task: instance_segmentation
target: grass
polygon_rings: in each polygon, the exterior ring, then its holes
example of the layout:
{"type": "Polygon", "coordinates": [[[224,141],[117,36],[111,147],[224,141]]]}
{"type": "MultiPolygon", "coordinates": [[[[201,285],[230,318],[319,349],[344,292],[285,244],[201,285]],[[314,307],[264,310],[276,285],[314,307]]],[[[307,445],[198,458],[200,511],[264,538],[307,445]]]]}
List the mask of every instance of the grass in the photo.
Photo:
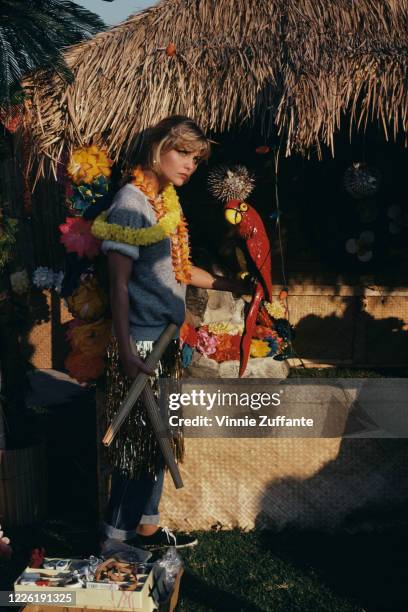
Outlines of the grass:
{"type": "Polygon", "coordinates": [[[239,530],[222,532],[207,532],[199,533],[199,545],[193,549],[182,552],[186,567],[182,582],[182,591],[179,601],[179,609],[187,612],[204,612],[228,610],[240,611],[275,611],[284,612],[292,610],[311,611],[353,612],[362,611],[361,607],[345,600],[323,584],[311,569],[304,570],[300,569],[288,561],[280,558],[273,551],[262,546],[262,535],[258,532],[243,532],[239,530]]]}

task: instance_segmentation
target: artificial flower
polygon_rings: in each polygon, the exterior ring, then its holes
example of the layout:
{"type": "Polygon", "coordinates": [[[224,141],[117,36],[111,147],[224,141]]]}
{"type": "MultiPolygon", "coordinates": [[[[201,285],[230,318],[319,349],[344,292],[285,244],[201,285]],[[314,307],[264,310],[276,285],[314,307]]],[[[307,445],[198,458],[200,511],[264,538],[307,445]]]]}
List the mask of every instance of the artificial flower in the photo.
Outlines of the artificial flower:
{"type": "Polygon", "coordinates": [[[259,325],[255,327],[255,331],[253,336],[254,338],[262,340],[266,338],[271,338],[277,336],[276,332],[272,329],[264,326],[259,325]]]}
{"type": "Polygon", "coordinates": [[[200,328],[197,334],[197,349],[203,354],[208,356],[212,354],[216,351],[217,341],[216,337],[209,334],[204,328],[200,328]]]}
{"type": "Polygon", "coordinates": [[[30,284],[29,278],[26,270],[21,270],[10,274],[10,282],[13,292],[19,295],[22,295],[28,291],[30,284]]]}
{"type": "Polygon", "coordinates": [[[104,355],[105,352],[111,338],[111,321],[108,319],[100,319],[98,321],[76,326],[72,329],[70,333],[72,341],[72,346],[74,350],[77,350],[84,354],[94,357],[104,355]]]}
{"type": "Polygon", "coordinates": [[[256,339],[252,339],[250,347],[250,356],[256,358],[260,358],[267,357],[270,351],[269,345],[267,341],[256,339]]]}
{"type": "Polygon", "coordinates": [[[111,168],[112,162],[107,156],[106,152],[93,145],[75,150],[72,154],[67,168],[67,172],[71,179],[76,185],[92,183],[97,177],[102,176],[109,178],[111,174],[111,168]]]}
{"type": "Polygon", "coordinates": [[[66,333],[66,337],[68,341],[72,342],[73,338],[73,331],[76,327],[84,325],[87,323],[83,320],[78,318],[75,318],[68,322],[68,328],[66,333]]]}
{"type": "Polygon", "coordinates": [[[221,334],[217,336],[217,345],[216,350],[213,354],[209,357],[219,363],[226,361],[233,360],[239,360],[240,356],[240,350],[241,336],[238,334],[233,335],[225,334],[221,334]]]}
{"type": "Polygon", "coordinates": [[[182,360],[182,367],[185,368],[187,367],[191,364],[194,350],[192,347],[187,344],[184,344],[181,354],[182,360]]]}
{"type": "Polygon", "coordinates": [[[94,258],[99,253],[100,241],[93,236],[91,232],[92,221],[87,221],[79,217],[68,217],[65,223],[60,225],[59,228],[62,234],[60,240],[64,245],[67,251],[76,253],[80,257],[86,257],[90,259],[94,258]]]}
{"type": "Polygon", "coordinates": [[[82,213],[90,207],[88,206],[95,205],[109,191],[109,182],[104,176],[100,176],[90,185],[86,184],[77,186],[73,189],[71,196],[68,201],[69,204],[73,209],[82,213]]]}
{"type": "Polygon", "coordinates": [[[279,353],[280,351],[280,347],[281,345],[278,339],[279,338],[273,338],[269,337],[265,339],[269,347],[269,351],[268,356],[273,356],[279,353]]]}
{"type": "Polygon", "coordinates": [[[180,329],[180,337],[182,345],[183,346],[186,344],[194,348],[197,343],[197,333],[194,327],[188,323],[184,322],[180,329]]]}
{"type": "Polygon", "coordinates": [[[161,241],[175,231],[181,219],[181,211],[177,195],[173,186],[169,185],[163,192],[163,197],[165,204],[165,214],[157,223],[152,226],[145,228],[134,228],[126,227],[116,224],[107,223],[106,220],[108,214],[106,211],[97,217],[93,223],[92,230],[93,235],[103,240],[110,240],[122,242],[138,246],[146,246],[161,241]]]}
{"type": "Polygon", "coordinates": [[[36,268],[33,274],[33,284],[40,289],[51,289],[54,284],[54,273],[52,269],[48,267],[44,266],[40,266],[36,268]]]}
{"type": "Polygon", "coordinates": [[[157,179],[145,173],[140,165],[139,165],[134,168],[132,175],[132,183],[140,189],[150,200],[154,200],[158,194],[158,188],[157,179]]]}
{"type": "Polygon", "coordinates": [[[274,329],[275,329],[278,336],[284,340],[286,340],[290,339],[292,335],[292,331],[288,320],[286,319],[278,319],[274,321],[274,329]]]}
{"type": "Polygon", "coordinates": [[[166,50],[166,55],[169,57],[173,57],[176,53],[176,47],[174,43],[172,42],[171,42],[167,45],[166,50]]]}
{"type": "Polygon", "coordinates": [[[371,259],[373,255],[372,246],[371,246],[374,241],[375,237],[374,233],[369,230],[361,232],[359,239],[352,238],[346,241],[345,248],[348,253],[352,254],[356,254],[359,260],[363,262],[367,262],[371,259]]]}
{"type": "Polygon", "coordinates": [[[244,324],[236,324],[225,322],[217,322],[213,323],[208,323],[208,331],[213,334],[217,335],[222,334],[242,334],[244,328],[244,324]]]}
{"type": "Polygon", "coordinates": [[[265,301],[264,304],[265,308],[270,316],[273,318],[284,318],[286,314],[286,310],[284,306],[281,302],[276,301],[270,302],[265,301]]]}
{"type": "Polygon", "coordinates": [[[105,361],[101,357],[96,356],[91,359],[88,355],[77,350],[69,353],[65,361],[65,366],[70,376],[76,379],[80,383],[93,381],[100,377],[103,373],[105,368],[105,361]]]}
{"type": "Polygon", "coordinates": [[[96,278],[94,277],[80,284],[79,286],[67,300],[68,306],[70,311],[74,317],[78,317],[88,322],[100,319],[104,314],[107,308],[107,298],[105,294],[98,284],[96,278]]]}

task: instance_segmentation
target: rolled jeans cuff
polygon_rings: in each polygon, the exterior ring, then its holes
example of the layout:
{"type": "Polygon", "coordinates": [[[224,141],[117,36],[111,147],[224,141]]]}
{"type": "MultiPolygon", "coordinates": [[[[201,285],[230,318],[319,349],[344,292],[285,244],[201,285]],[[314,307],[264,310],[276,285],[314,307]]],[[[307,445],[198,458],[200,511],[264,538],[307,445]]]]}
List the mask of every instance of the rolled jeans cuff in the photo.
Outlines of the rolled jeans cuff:
{"type": "MultiPolygon", "coordinates": [[[[133,538],[137,535],[136,528],[131,530],[127,530],[119,529],[108,524],[109,523],[103,522],[103,529],[104,533],[108,538],[115,539],[121,541],[129,540],[133,538]]],[[[142,515],[141,519],[139,524],[153,524],[158,525],[160,520],[160,515],[142,515]]]]}

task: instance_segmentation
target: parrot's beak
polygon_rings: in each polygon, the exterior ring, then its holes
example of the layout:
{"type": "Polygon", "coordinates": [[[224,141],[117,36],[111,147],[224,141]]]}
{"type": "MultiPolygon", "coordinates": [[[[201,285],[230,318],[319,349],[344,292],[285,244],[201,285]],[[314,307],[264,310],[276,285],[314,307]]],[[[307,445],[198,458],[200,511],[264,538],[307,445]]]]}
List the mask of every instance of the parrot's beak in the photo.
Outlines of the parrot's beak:
{"type": "Polygon", "coordinates": [[[229,223],[233,225],[237,225],[241,223],[242,219],[242,214],[237,210],[232,208],[228,208],[224,210],[225,218],[229,223]]]}

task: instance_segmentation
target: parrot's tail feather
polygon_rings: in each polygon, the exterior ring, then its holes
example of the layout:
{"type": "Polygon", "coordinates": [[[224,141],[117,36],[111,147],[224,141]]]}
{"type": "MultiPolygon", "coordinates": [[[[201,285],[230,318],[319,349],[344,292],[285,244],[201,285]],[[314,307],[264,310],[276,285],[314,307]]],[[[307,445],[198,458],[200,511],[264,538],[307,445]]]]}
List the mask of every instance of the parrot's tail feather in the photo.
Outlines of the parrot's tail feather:
{"type": "Polygon", "coordinates": [[[239,377],[242,377],[245,372],[250,354],[250,347],[253,334],[255,327],[260,304],[264,296],[264,290],[261,283],[257,283],[249,309],[245,319],[245,327],[241,342],[241,355],[239,373],[239,377]]]}

